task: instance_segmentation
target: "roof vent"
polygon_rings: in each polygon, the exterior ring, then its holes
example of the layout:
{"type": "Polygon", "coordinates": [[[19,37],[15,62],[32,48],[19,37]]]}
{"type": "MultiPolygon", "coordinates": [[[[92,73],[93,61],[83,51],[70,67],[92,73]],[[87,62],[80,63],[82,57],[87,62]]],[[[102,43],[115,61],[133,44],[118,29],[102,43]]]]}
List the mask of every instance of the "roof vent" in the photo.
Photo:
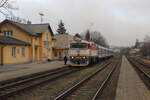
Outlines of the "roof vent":
{"type": "Polygon", "coordinates": [[[27,24],[31,24],[31,20],[30,22],[28,19],[27,24]]]}

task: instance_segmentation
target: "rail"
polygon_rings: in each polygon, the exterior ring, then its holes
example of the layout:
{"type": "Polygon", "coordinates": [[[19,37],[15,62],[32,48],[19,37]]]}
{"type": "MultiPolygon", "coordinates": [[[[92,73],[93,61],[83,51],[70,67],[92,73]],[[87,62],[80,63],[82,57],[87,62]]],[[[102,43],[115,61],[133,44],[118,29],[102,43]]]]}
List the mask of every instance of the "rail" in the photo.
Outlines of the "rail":
{"type": "Polygon", "coordinates": [[[84,83],[90,79],[94,76],[99,72],[106,68],[108,65],[112,63],[113,62],[109,62],[107,63],[104,65],[102,65],[104,66],[95,71],[91,74],[87,76],[87,77],[83,79],[79,82],[67,90],[65,91],[61,94],[57,96],[54,100],[62,100],[74,91],[84,83]]]}
{"type": "Polygon", "coordinates": [[[40,84],[48,81],[53,80],[57,78],[59,78],[69,74],[73,72],[74,72],[84,69],[82,68],[70,68],[68,67],[66,68],[67,67],[56,70],[44,73],[36,76],[36,75],[31,76],[30,78],[26,78],[18,81],[15,81],[11,83],[0,86],[0,99],[15,93],[30,87],[36,86],[40,84]]]}
{"type": "Polygon", "coordinates": [[[150,74],[148,74],[147,72],[145,72],[145,70],[143,70],[141,67],[145,67],[146,66],[140,63],[138,63],[138,61],[137,60],[132,59],[133,58],[127,57],[128,60],[129,60],[129,62],[134,66],[135,66],[140,72],[142,72],[147,78],[150,79],[150,74]],[[142,66],[140,67],[140,66],[142,66]]]}

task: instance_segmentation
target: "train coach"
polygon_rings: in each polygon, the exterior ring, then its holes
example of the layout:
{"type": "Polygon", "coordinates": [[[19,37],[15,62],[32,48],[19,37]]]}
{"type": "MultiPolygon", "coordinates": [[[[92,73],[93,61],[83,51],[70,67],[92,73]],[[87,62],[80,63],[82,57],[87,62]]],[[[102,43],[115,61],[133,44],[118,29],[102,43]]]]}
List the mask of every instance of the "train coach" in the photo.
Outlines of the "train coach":
{"type": "Polygon", "coordinates": [[[98,62],[98,61],[109,57],[112,56],[112,51],[110,49],[106,48],[103,47],[98,45],[91,41],[83,40],[79,40],[81,41],[74,41],[71,43],[70,44],[69,53],[69,57],[70,65],[73,66],[88,66],[89,64],[93,64],[98,62]]]}
{"type": "Polygon", "coordinates": [[[113,56],[113,51],[111,49],[100,46],[99,47],[99,59],[102,60],[100,59],[105,59],[109,58],[113,56]]]}

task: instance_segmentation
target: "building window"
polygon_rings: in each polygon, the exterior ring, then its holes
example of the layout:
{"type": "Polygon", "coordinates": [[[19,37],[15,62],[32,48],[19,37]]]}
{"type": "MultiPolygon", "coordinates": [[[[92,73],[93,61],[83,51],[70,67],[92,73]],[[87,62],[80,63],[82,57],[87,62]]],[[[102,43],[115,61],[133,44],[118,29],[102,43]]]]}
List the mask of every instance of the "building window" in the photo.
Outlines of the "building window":
{"type": "Polygon", "coordinates": [[[54,56],[57,57],[57,53],[58,52],[54,51],[54,56]]]}
{"type": "Polygon", "coordinates": [[[20,56],[24,57],[25,55],[25,48],[20,48],[19,51],[20,56]]]}
{"type": "Polygon", "coordinates": [[[4,35],[4,36],[9,37],[11,37],[13,35],[13,31],[3,31],[4,35]]]}
{"type": "Polygon", "coordinates": [[[49,41],[44,41],[44,45],[47,47],[49,47],[50,43],[49,41]]]}
{"type": "Polygon", "coordinates": [[[11,53],[12,57],[16,57],[16,47],[12,47],[12,49],[11,53]]]}
{"type": "Polygon", "coordinates": [[[45,36],[45,41],[48,41],[48,33],[46,33],[45,36]]]}
{"type": "Polygon", "coordinates": [[[48,55],[49,51],[47,47],[45,50],[45,57],[48,57],[49,53],[48,55]]]}
{"type": "Polygon", "coordinates": [[[50,41],[48,39],[48,33],[45,34],[44,46],[49,47],[50,43],[50,41]]]}

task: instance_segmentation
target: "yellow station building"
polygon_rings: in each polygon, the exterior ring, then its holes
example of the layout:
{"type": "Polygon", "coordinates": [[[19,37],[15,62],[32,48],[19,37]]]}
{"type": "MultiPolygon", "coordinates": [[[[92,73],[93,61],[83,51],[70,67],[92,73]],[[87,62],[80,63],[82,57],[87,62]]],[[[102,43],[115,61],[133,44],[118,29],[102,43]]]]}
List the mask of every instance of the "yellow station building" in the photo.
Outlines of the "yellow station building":
{"type": "Polygon", "coordinates": [[[55,39],[53,39],[53,33],[51,28],[49,24],[34,24],[28,23],[30,24],[24,24],[8,20],[4,20],[4,21],[0,23],[0,65],[7,64],[13,64],[29,62],[40,61],[52,60],[54,56],[53,53],[53,49],[55,45],[55,39]]]}

